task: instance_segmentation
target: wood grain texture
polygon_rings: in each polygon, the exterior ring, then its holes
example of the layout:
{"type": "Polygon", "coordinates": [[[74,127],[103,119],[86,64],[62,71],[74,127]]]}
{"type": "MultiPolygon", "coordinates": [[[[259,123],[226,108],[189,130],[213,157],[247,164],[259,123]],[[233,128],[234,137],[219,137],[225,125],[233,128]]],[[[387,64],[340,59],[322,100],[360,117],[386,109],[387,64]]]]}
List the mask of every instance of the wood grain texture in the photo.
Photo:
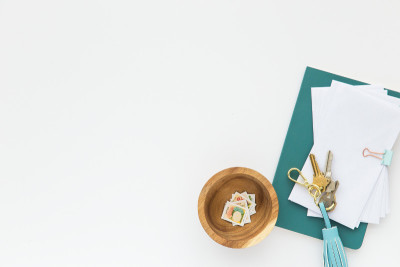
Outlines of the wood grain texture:
{"type": "Polygon", "coordinates": [[[213,240],[222,245],[233,248],[243,248],[252,246],[258,243],[268,235],[275,225],[278,216],[279,206],[276,193],[270,182],[261,174],[251,169],[242,167],[233,167],[221,171],[210,178],[204,186],[199,196],[198,203],[198,215],[201,223],[205,231],[213,240]],[[251,223],[246,224],[242,227],[238,226],[234,226],[230,223],[221,219],[221,216],[225,203],[230,200],[232,194],[236,192],[241,192],[245,191],[256,194],[256,214],[251,216],[251,223]]]}

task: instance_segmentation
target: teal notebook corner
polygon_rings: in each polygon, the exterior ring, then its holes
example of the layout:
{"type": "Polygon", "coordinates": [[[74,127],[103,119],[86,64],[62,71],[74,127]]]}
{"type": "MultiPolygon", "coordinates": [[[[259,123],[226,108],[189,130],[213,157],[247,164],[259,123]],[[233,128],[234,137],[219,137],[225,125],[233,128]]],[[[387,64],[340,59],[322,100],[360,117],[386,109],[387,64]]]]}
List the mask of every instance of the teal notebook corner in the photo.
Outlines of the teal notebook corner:
{"type": "MultiPolygon", "coordinates": [[[[291,190],[295,184],[287,178],[287,171],[293,167],[302,168],[313,145],[312,111],[311,100],[311,87],[322,87],[331,85],[332,79],[349,84],[356,85],[361,85],[365,83],[309,67],[307,67],[304,76],[287,133],[273,182],[279,201],[279,210],[278,219],[276,225],[283,228],[296,232],[320,239],[322,239],[322,233],[321,229],[324,228],[324,221],[320,218],[307,217],[307,209],[299,205],[288,200],[291,190]]],[[[353,230],[332,221],[332,226],[337,226],[344,246],[353,249],[358,249],[362,245],[367,226],[365,223],[361,223],[359,227],[353,230]]],[[[388,90],[388,95],[400,98],[400,93],[388,90]]]]}

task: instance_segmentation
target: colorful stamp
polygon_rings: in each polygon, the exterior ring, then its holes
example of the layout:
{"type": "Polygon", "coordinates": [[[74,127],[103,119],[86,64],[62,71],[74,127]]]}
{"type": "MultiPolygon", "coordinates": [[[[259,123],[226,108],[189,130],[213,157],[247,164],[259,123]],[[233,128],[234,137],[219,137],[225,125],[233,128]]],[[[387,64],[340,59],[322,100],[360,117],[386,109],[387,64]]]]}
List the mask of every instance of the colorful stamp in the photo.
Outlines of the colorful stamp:
{"type": "MultiPolygon", "coordinates": [[[[250,213],[247,206],[247,201],[245,200],[239,200],[241,201],[231,202],[232,204],[236,204],[244,208],[245,209],[246,209],[247,216],[244,221],[244,224],[250,223],[251,221],[250,217],[250,213]]],[[[238,224],[233,223],[234,226],[238,224]]]]}
{"type": "Polygon", "coordinates": [[[241,195],[251,202],[254,205],[251,205],[247,208],[249,208],[250,215],[252,215],[256,213],[255,206],[256,208],[255,199],[255,194],[249,194],[245,191],[246,192],[242,192],[241,195]]]}
{"type": "Polygon", "coordinates": [[[228,202],[227,202],[223,211],[221,218],[227,221],[238,225],[243,226],[245,222],[245,220],[249,215],[248,210],[239,205],[228,202]]]}
{"type": "Polygon", "coordinates": [[[246,200],[248,205],[248,209],[251,215],[255,213],[255,208],[256,204],[250,200],[247,194],[247,192],[239,193],[240,192],[235,192],[232,196],[231,202],[234,202],[242,200],[246,200]]]}
{"type": "Polygon", "coordinates": [[[244,200],[247,198],[238,192],[236,192],[232,195],[231,202],[241,201],[239,200],[244,200]]]}

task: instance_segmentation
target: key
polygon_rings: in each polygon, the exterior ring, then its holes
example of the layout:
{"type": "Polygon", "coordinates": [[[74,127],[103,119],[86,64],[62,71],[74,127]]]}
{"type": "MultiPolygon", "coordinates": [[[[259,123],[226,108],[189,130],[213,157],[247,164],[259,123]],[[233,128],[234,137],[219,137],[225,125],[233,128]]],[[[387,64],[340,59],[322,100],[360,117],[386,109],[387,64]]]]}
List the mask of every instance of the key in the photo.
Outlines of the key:
{"type": "Polygon", "coordinates": [[[327,211],[333,211],[336,206],[336,199],[335,194],[337,190],[339,185],[339,181],[331,181],[327,187],[326,186],[326,190],[320,198],[319,201],[320,202],[324,203],[324,207],[325,206],[327,211]]]}
{"type": "Polygon", "coordinates": [[[326,167],[325,176],[328,180],[329,178],[329,183],[325,191],[322,195],[319,201],[319,202],[323,202],[325,207],[327,211],[332,211],[336,206],[336,199],[335,194],[337,189],[339,185],[339,181],[332,181],[332,177],[331,168],[333,158],[333,154],[330,150],[328,153],[326,167]]]}
{"type": "Polygon", "coordinates": [[[314,184],[320,187],[321,191],[321,192],[325,192],[326,188],[330,181],[330,179],[327,179],[324,175],[320,170],[317,161],[316,163],[315,155],[311,154],[309,155],[310,159],[314,173],[313,180],[313,184],[314,184]]]}
{"type": "Polygon", "coordinates": [[[326,167],[325,176],[325,177],[330,180],[332,179],[331,167],[333,158],[333,155],[331,151],[328,152],[326,167]]]}

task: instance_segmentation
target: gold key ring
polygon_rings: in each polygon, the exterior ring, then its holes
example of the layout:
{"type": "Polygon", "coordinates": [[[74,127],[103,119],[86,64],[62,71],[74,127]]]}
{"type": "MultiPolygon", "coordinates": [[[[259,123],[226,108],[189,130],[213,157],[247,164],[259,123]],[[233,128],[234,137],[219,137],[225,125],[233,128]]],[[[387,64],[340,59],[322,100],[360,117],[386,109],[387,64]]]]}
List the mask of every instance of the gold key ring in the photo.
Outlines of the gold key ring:
{"type": "Polygon", "coordinates": [[[326,209],[327,212],[332,211],[335,209],[336,205],[336,196],[334,196],[334,198],[335,202],[333,203],[328,207],[326,209]]]}
{"type": "Polygon", "coordinates": [[[320,187],[314,184],[310,184],[306,178],[304,176],[301,171],[297,168],[291,168],[288,172],[288,178],[292,181],[301,185],[302,186],[306,187],[309,193],[313,198],[314,199],[314,203],[318,206],[319,198],[321,195],[322,194],[321,189],[320,187]],[[297,171],[304,181],[304,183],[302,183],[296,180],[291,177],[291,172],[293,171],[297,171]]]}
{"type": "Polygon", "coordinates": [[[291,168],[288,172],[288,178],[292,181],[308,188],[309,184],[307,179],[306,179],[298,168],[291,168]],[[297,171],[302,178],[303,178],[304,182],[305,183],[302,183],[298,181],[291,177],[291,175],[290,175],[292,171],[297,171]]]}

